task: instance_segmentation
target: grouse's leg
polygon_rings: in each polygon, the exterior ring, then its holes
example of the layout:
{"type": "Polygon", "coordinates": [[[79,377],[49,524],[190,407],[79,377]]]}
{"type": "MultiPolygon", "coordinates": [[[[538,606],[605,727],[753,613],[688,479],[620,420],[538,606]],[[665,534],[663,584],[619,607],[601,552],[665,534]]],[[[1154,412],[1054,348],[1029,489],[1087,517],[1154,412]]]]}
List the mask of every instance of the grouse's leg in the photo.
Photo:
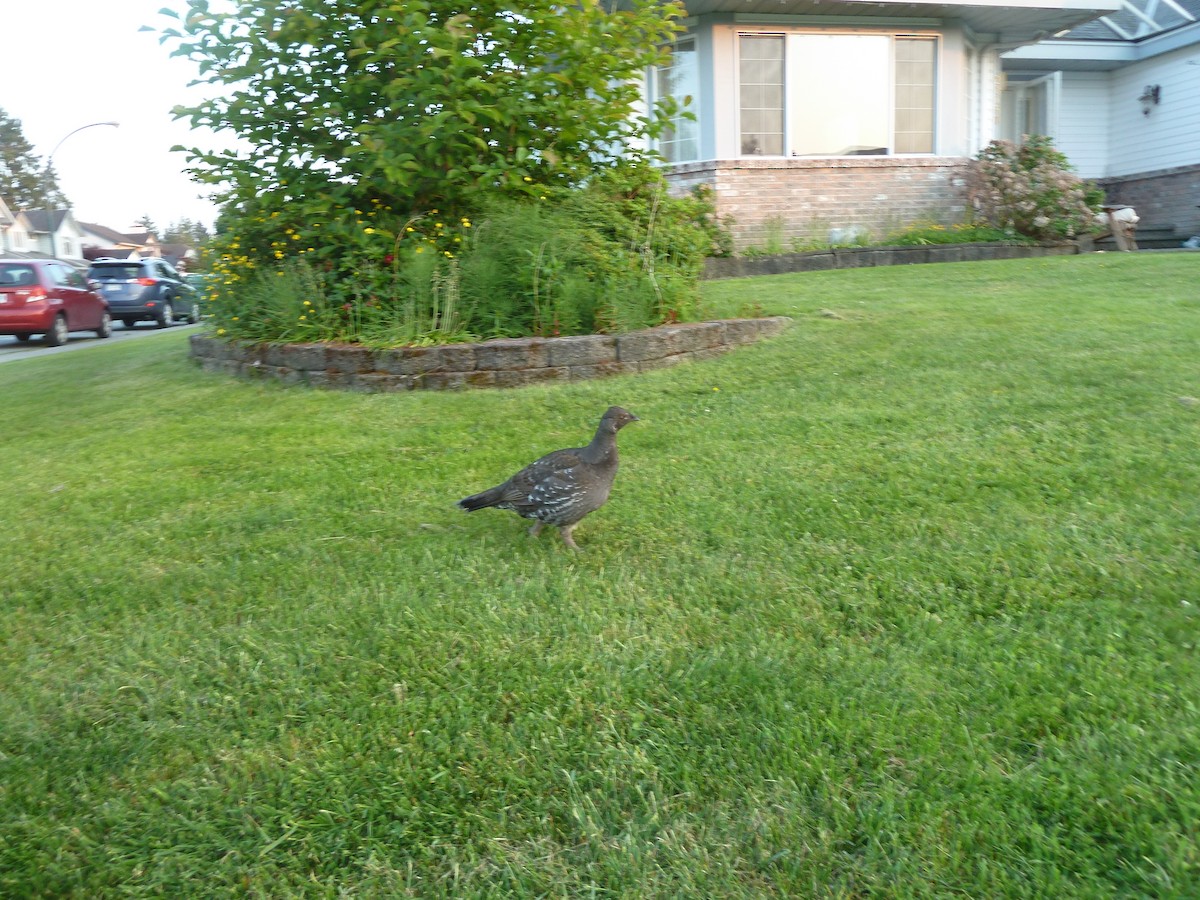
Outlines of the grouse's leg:
{"type": "Polygon", "coordinates": [[[571,549],[578,552],[582,552],[581,548],[575,543],[571,533],[575,525],[571,524],[566,526],[560,526],[559,530],[564,543],[571,549]]]}
{"type": "Polygon", "coordinates": [[[532,537],[537,537],[544,526],[544,523],[539,520],[528,530],[528,534],[532,537]]]}

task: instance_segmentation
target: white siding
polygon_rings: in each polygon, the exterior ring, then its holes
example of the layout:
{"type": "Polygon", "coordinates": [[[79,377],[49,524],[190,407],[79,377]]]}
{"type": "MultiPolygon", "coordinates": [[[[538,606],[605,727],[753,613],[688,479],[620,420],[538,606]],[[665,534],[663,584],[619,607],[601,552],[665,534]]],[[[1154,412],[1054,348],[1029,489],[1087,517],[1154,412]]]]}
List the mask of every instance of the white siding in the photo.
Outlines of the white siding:
{"type": "Polygon", "coordinates": [[[1132,65],[1112,73],[1110,141],[1109,177],[1123,176],[1200,163],[1200,67],[1188,63],[1196,57],[1196,47],[1190,47],[1132,65]],[[1147,85],[1160,85],[1161,103],[1144,116],[1139,98],[1147,85]]]}
{"type": "Polygon", "coordinates": [[[1062,72],[1060,101],[1058,105],[1058,122],[1052,130],[1056,148],[1065,154],[1079,176],[1086,179],[1098,179],[1108,175],[1111,74],[1102,72],[1069,72],[1062,72]]]}

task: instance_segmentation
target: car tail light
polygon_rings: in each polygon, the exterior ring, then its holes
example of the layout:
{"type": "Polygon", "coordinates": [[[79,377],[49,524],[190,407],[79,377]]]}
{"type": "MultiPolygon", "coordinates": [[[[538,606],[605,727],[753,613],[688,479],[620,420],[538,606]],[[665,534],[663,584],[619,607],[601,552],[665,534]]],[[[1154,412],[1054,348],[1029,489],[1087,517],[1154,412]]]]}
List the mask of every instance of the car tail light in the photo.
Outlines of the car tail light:
{"type": "Polygon", "coordinates": [[[32,289],[27,296],[26,302],[38,302],[46,300],[48,296],[48,291],[43,287],[39,286],[32,289]]]}
{"type": "Polygon", "coordinates": [[[137,284],[144,286],[152,286],[158,283],[155,278],[147,277],[141,277],[137,279],[137,284]]]}

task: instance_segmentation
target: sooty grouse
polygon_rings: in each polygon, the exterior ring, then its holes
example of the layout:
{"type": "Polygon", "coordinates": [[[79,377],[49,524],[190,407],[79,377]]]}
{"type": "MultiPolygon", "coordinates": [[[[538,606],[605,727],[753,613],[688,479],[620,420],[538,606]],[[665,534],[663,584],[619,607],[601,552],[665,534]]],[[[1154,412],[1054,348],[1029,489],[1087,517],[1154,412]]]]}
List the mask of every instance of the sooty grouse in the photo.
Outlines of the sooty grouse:
{"type": "Polygon", "coordinates": [[[612,406],[604,413],[591,443],[587,447],[557,450],[542,457],[524,468],[500,485],[458,501],[458,506],[467,512],[489,507],[513,510],[523,517],[536,520],[529,533],[537,536],[545,524],[557,526],[564,542],[573,550],[579,549],[572,537],[572,530],[579,521],[607,501],[618,467],[617,431],[639,418],[621,407],[612,406]]]}

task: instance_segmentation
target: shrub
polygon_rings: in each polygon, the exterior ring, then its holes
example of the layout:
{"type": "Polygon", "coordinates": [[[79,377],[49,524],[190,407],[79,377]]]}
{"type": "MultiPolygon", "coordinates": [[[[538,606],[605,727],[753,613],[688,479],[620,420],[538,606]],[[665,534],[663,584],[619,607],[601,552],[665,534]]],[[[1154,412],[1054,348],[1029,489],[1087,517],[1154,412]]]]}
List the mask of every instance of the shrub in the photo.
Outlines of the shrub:
{"type": "Polygon", "coordinates": [[[1019,146],[1009,141],[994,141],[978,154],[971,167],[969,193],[978,214],[989,223],[1006,231],[1040,240],[1070,238],[1089,229],[1104,199],[1099,189],[1074,175],[1065,155],[1054,149],[1051,138],[1031,134],[1019,146]]]}
{"type": "Polygon", "coordinates": [[[706,254],[727,241],[707,194],[670,198],[660,171],[636,164],[601,171],[583,188],[541,194],[536,201],[492,196],[481,201],[478,215],[451,220],[434,209],[426,216],[401,220],[383,203],[322,224],[321,253],[305,245],[307,233],[276,211],[227,220],[214,269],[219,275],[207,309],[220,335],[258,341],[332,340],[382,345],[456,341],[490,337],[617,332],[698,317],[699,280],[706,254]]]}

